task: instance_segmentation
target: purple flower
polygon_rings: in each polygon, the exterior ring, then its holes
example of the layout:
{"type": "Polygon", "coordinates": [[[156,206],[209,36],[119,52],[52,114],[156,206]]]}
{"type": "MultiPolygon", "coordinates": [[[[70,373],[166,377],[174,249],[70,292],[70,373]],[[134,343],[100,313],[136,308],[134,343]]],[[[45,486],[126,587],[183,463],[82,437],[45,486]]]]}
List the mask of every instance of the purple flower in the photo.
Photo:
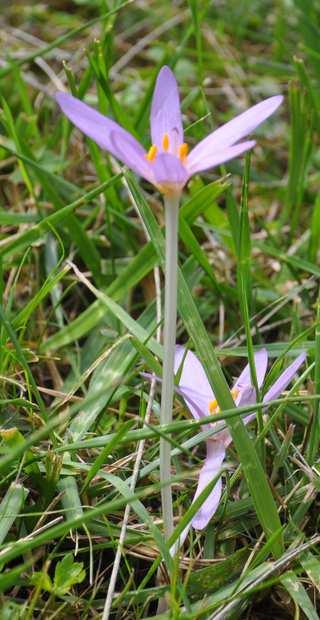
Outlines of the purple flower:
{"type": "Polygon", "coordinates": [[[192,175],[226,162],[240,155],[254,146],[254,141],[239,142],[272,114],[282,102],[282,96],[273,96],[257,104],[210,134],[188,153],[188,146],[184,141],[180,104],[177,83],[173,73],[167,66],[163,66],[158,75],[153,96],[150,121],[152,145],[147,153],[143,147],[133,136],[111,119],[103,115],[69,94],[58,92],[55,97],[63,112],[79,129],[93,140],[103,149],[108,151],[131,169],[154,185],[164,194],[179,193],[192,175]]]}
{"type": "MultiPolygon", "coordinates": [[[[183,397],[194,418],[198,420],[211,414],[220,412],[218,405],[202,365],[194,353],[185,350],[183,346],[177,346],[175,357],[175,374],[183,362],[178,391],[183,397]]],[[[226,450],[232,439],[224,421],[218,421],[214,424],[218,432],[206,441],[206,458],[199,475],[198,485],[193,501],[197,498],[211,480],[218,474],[225,456],[226,450]]],[[[236,381],[231,391],[236,406],[253,405],[256,401],[255,390],[251,382],[250,369],[248,364],[236,381]]],[[[220,477],[214,488],[192,520],[193,527],[200,530],[205,527],[217,509],[223,488],[220,477]]],[[[284,391],[294,377],[298,369],[305,360],[306,354],[302,353],[295,360],[279,377],[266,393],[263,399],[264,404],[274,400],[284,391]]],[[[255,354],[255,363],[258,386],[262,386],[267,368],[268,356],[265,348],[255,354]]],[[[254,413],[243,418],[246,424],[255,417],[254,413]]]]}

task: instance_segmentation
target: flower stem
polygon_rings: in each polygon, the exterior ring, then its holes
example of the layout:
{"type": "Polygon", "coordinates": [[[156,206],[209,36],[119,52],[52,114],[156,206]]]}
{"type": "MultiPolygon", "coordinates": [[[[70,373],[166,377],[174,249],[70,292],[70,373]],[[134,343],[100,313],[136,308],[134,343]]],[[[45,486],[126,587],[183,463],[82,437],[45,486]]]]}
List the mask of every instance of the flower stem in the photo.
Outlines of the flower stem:
{"type": "MultiPolygon", "coordinates": [[[[174,361],[176,338],[177,292],[178,241],[178,218],[180,195],[165,196],[165,224],[166,244],[165,267],[165,298],[164,321],[164,351],[160,421],[161,425],[168,424],[172,421],[172,415],[174,384],[174,361]]],[[[161,492],[162,512],[165,538],[168,539],[174,530],[171,484],[162,487],[161,492]]],[[[171,447],[170,443],[161,437],[160,442],[160,483],[165,484],[171,477],[171,468],[170,455],[171,447]]]]}

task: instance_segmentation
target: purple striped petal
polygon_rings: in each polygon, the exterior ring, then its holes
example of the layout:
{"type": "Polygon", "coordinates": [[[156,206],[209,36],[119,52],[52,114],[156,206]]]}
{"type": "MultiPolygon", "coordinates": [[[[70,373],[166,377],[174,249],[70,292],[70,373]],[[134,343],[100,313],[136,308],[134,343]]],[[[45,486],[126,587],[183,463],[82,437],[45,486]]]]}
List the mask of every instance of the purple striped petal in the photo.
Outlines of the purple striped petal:
{"type": "Polygon", "coordinates": [[[168,66],[163,66],[158,75],[153,95],[151,110],[151,131],[152,143],[162,150],[162,142],[164,134],[167,134],[169,138],[169,152],[174,153],[178,147],[183,141],[183,131],[179,97],[178,86],[174,75],[168,66]]]}
{"type": "MultiPolygon", "coordinates": [[[[268,361],[268,355],[267,350],[264,348],[254,354],[254,360],[257,378],[258,385],[259,389],[262,385],[265,377],[268,361]]],[[[247,364],[237,380],[234,385],[234,387],[239,388],[242,386],[252,385],[251,379],[250,368],[249,364],[247,364]]]]}
{"type": "Polygon", "coordinates": [[[56,100],[63,112],[75,126],[79,128],[82,132],[96,142],[101,148],[106,150],[116,157],[127,163],[123,158],[123,153],[119,152],[111,135],[114,132],[124,140],[135,152],[137,157],[143,158],[145,154],[145,150],[134,137],[114,121],[98,112],[78,99],[66,93],[58,92],[55,96],[56,100]]]}
{"type": "Polygon", "coordinates": [[[203,171],[222,164],[239,156],[254,147],[256,143],[255,141],[248,141],[232,146],[210,153],[204,144],[197,152],[196,156],[192,156],[193,150],[188,157],[186,165],[189,175],[192,175],[200,171],[203,171]]]}
{"type": "Polygon", "coordinates": [[[276,111],[283,99],[283,96],[273,96],[257,104],[216,130],[199,143],[191,152],[188,158],[190,169],[192,171],[195,165],[199,171],[200,161],[210,156],[222,151],[233,145],[249,134],[272,114],[276,111]]]}
{"type": "Polygon", "coordinates": [[[300,366],[303,364],[306,358],[306,353],[301,353],[290,366],[285,369],[285,370],[279,377],[267,392],[264,397],[263,400],[264,403],[277,399],[280,395],[286,388],[291,382],[300,366]]]}
{"type": "MultiPolygon", "coordinates": [[[[225,447],[223,442],[210,440],[206,442],[207,452],[205,462],[200,472],[197,489],[193,500],[194,501],[211,481],[218,474],[225,456],[225,447]]],[[[220,477],[210,494],[204,502],[192,521],[193,528],[202,530],[208,523],[218,507],[222,490],[222,483],[220,477]]]]}
{"type": "Polygon", "coordinates": [[[172,191],[180,191],[187,181],[188,179],[188,174],[185,167],[177,157],[169,153],[160,153],[151,164],[153,175],[155,179],[155,183],[164,193],[172,191]]]}
{"type": "Polygon", "coordinates": [[[202,365],[195,354],[191,350],[185,354],[186,348],[177,345],[175,355],[174,370],[175,374],[179,371],[183,359],[184,360],[179,382],[179,386],[184,396],[187,406],[196,420],[200,418],[199,412],[202,411],[202,416],[209,416],[209,404],[215,397],[202,365]],[[190,403],[192,399],[196,405],[196,408],[190,403]],[[190,400],[186,395],[191,393],[190,400]]]}

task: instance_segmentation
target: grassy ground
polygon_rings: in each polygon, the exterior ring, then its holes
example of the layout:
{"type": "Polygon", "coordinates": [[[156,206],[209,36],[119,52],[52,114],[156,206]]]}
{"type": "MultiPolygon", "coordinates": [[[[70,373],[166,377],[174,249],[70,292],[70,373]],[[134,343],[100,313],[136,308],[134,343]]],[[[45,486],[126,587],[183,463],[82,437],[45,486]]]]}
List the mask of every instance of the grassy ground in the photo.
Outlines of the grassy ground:
{"type": "MultiPolygon", "coordinates": [[[[1,442],[0,565],[1,619],[101,618],[126,507],[130,506],[110,618],[154,617],[159,596],[167,592],[171,607],[162,618],[318,618],[320,579],[318,524],[320,346],[318,305],[320,210],[319,186],[320,70],[320,12],[317,0],[167,1],[136,1],[122,4],[117,0],[57,0],[51,3],[3,2],[0,18],[1,61],[0,183],[0,336],[1,442]],[[258,144],[252,156],[247,201],[242,202],[241,223],[248,205],[248,233],[238,245],[240,202],[245,165],[243,158],[193,179],[184,194],[180,225],[180,262],[187,288],[180,291],[178,341],[193,348],[205,325],[208,352],[214,347],[229,383],[243,368],[252,336],[253,347],[266,345],[271,359],[267,384],[302,350],[309,354],[299,386],[270,409],[262,427],[253,423],[249,430],[270,484],[283,529],[266,542],[261,525],[261,512],[269,520],[267,497],[257,509],[248,491],[237,451],[229,447],[221,506],[203,535],[192,530],[179,556],[171,562],[162,534],[158,464],[159,444],[159,395],[140,374],[155,369],[162,352],[156,340],[161,313],[160,299],[163,210],[160,195],[148,185],[124,174],[118,163],[75,130],[59,112],[51,95],[63,87],[116,118],[148,147],[149,105],[156,73],[167,62],[174,70],[180,86],[187,140],[191,145],[213,128],[266,96],[283,93],[286,99],[279,112],[256,132],[258,144]],[[249,321],[243,318],[243,283],[248,293],[249,321]],[[168,558],[160,579],[155,579],[161,557],[168,558]]],[[[177,396],[172,427],[174,510],[177,526],[190,507],[204,453],[203,434],[177,396]]]]}

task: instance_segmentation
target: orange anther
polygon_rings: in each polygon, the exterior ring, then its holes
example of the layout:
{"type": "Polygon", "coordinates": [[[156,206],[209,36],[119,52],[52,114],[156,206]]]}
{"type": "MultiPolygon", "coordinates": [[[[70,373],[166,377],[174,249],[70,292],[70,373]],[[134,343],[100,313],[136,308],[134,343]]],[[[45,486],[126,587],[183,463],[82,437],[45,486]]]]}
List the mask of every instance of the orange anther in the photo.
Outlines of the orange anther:
{"type": "Polygon", "coordinates": [[[147,154],[146,155],[146,159],[151,162],[154,161],[154,160],[156,157],[158,149],[156,145],[152,145],[149,150],[147,154]]]}
{"type": "Polygon", "coordinates": [[[179,157],[182,162],[185,160],[188,154],[189,148],[187,143],[182,143],[179,147],[179,157]]]}
{"type": "Polygon", "coordinates": [[[165,152],[167,152],[169,148],[169,137],[168,133],[164,133],[163,135],[162,142],[162,147],[165,152]]]}

